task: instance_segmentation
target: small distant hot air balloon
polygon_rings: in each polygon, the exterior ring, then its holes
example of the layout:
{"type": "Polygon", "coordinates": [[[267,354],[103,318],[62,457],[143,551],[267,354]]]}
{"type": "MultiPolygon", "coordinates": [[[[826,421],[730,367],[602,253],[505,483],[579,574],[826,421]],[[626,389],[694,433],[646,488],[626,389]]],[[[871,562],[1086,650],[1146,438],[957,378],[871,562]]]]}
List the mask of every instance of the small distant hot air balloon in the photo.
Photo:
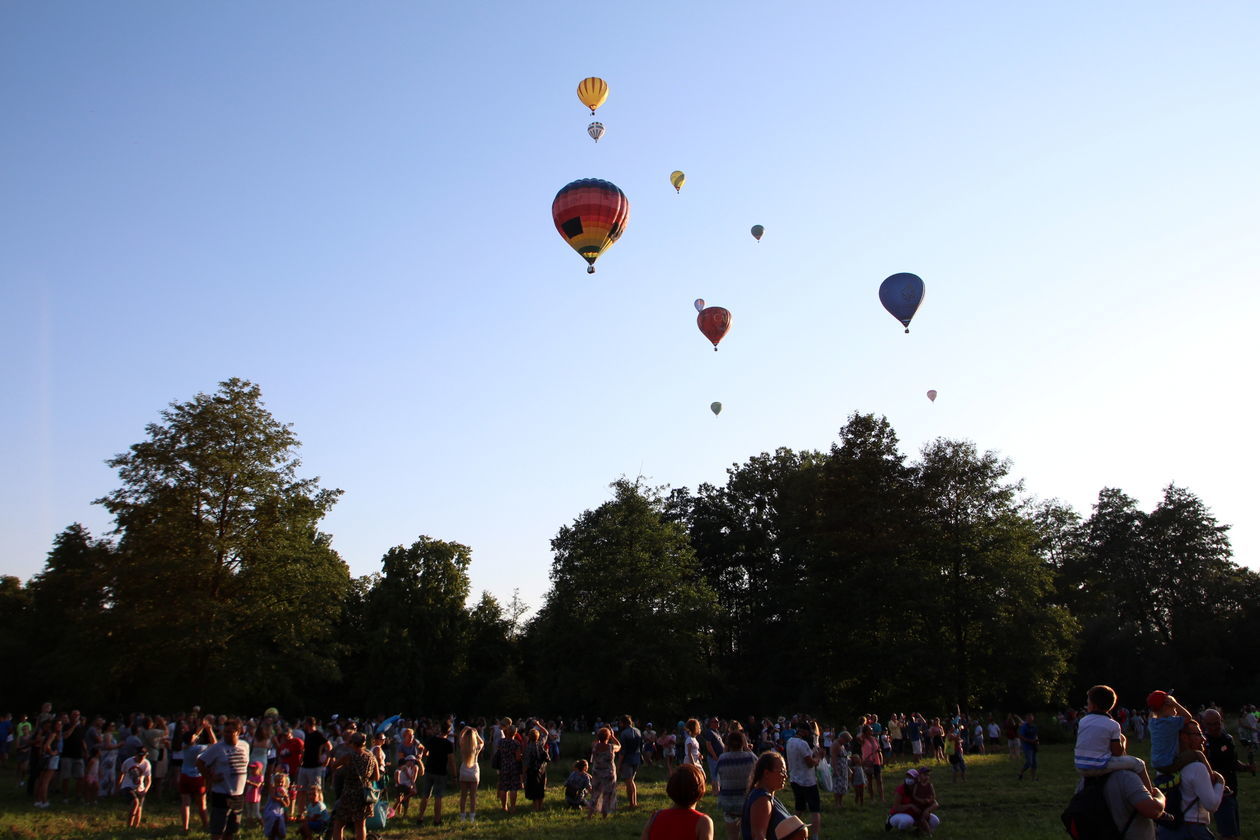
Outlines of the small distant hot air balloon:
{"type": "Polygon", "coordinates": [[[899,273],[890,276],[883,281],[879,290],[879,298],[884,308],[904,325],[906,334],[912,318],[925,297],[925,284],[917,275],[909,273],[899,273]]]}
{"type": "Polygon", "coordinates": [[[704,307],[697,316],[697,323],[700,330],[705,337],[712,342],[715,352],[718,344],[730,329],[732,318],[730,311],[722,307],[704,307]]]}
{"type": "Polygon", "coordinates": [[[685,184],[686,178],[685,174],[681,171],[676,170],[671,173],[670,178],[670,183],[675,187],[676,191],[680,193],[681,187],[685,184]]]}
{"type": "Polygon", "coordinates": [[[702,311],[705,307],[705,303],[704,299],[699,299],[699,298],[694,301],[694,306],[697,312],[702,311]]]}
{"type": "Polygon", "coordinates": [[[597,109],[606,101],[608,94],[608,85],[603,79],[596,77],[589,77],[581,81],[577,89],[577,94],[580,101],[590,109],[593,116],[597,109]]]}
{"type": "Polygon", "coordinates": [[[765,231],[764,226],[759,224],[752,226],[751,233],[755,240],[760,241],[765,231]]]}
{"type": "Polygon", "coordinates": [[[598,142],[605,132],[605,128],[602,122],[591,122],[587,130],[589,135],[597,142],[598,142]]]}
{"type": "Polygon", "coordinates": [[[934,389],[926,391],[926,394],[929,400],[933,402],[935,401],[938,392],[934,389]]]}
{"type": "Polygon", "coordinates": [[[564,186],[557,194],[552,205],[553,221],[559,233],[589,264],[587,273],[595,273],[594,262],[610,245],[618,240],[624,230],[629,218],[629,203],[624,193],[615,185],[607,181],[596,179],[580,179],[564,186]]]}
{"type": "Polygon", "coordinates": [[[710,406],[711,410],[715,416],[719,415],[722,409],[722,403],[715,401],[710,406]]]}

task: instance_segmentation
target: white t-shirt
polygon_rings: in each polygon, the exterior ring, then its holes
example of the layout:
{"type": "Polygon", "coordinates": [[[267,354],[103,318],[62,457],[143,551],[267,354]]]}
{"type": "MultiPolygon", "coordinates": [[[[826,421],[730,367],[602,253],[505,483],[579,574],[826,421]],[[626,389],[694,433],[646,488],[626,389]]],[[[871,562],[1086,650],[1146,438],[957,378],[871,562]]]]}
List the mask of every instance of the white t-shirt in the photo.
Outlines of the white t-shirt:
{"type": "Polygon", "coordinates": [[[1186,821],[1207,824],[1211,821],[1211,815],[1219,809],[1223,794],[1223,783],[1213,783],[1207,766],[1199,762],[1194,762],[1181,770],[1181,799],[1186,821]]]}
{"type": "Polygon", "coordinates": [[[123,762],[119,771],[122,777],[121,790],[136,789],[138,793],[144,793],[150,788],[152,777],[152,766],[147,759],[138,760],[133,756],[123,762]]]}
{"type": "Polygon", "coordinates": [[[244,793],[249,760],[249,746],[242,741],[232,746],[225,741],[220,741],[206,749],[199,759],[207,769],[206,778],[212,792],[234,796],[238,796],[244,793]],[[212,781],[216,776],[220,777],[218,781],[212,781]]]}
{"type": "Polygon", "coordinates": [[[685,741],[685,753],[683,763],[697,766],[701,766],[699,741],[693,736],[688,734],[685,741]]]}
{"type": "Polygon", "coordinates": [[[988,726],[988,737],[995,740],[999,738],[1001,734],[1001,727],[995,722],[991,722],[988,726]]]}
{"type": "Polygon", "coordinates": [[[815,767],[810,765],[807,760],[813,757],[815,751],[805,740],[798,737],[793,737],[787,741],[786,750],[790,781],[795,784],[802,786],[817,786],[817,777],[815,767]]]}
{"type": "Polygon", "coordinates": [[[1111,742],[1121,740],[1121,731],[1118,722],[1107,715],[1098,713],[1085,714],[1079,721],[1074,753],[1075,767],[1079,770],[1096,770],[1106,767],[1111,758],[1111,742]]]}

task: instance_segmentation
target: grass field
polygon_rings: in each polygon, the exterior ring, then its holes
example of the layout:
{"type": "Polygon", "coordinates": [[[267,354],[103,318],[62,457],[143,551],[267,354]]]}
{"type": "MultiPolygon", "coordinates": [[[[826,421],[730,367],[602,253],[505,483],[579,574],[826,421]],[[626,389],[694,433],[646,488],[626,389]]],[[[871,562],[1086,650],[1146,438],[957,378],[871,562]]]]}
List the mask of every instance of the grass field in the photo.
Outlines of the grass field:
{"type": "MultiPolygon", "coordinates": [[[[942,824],[936,836],[953,840],[1061,840],[1066,836],[1058,818],[1075,784],[1069,745],[1054,745],[1041,749],[1041,781],[1016,781],[1017,765],[1004,754],[969,757],[966,783],[951,783],[949,765],[940,765],[934,771],[942,824]]],[[[563,807],[563,783],[570,761],[554,764],[546,811],[534,814],[523,799],[514,815],[500,813],[494,790],[494,771],[484,770],[477,823],[469,824],[458,821],[458,796],[446,798],[445,825],[417,827],[414,821],[392,820],[383,837],[404,840],[456,836],[489,840],[526,837],[571,840],[631,840],[638,837],[651,810],[666,806],[663,768],[645,768],[640,774],[640,807],[632,812],[623,806],[609,818],[589,820],[563,807]]],[[[57,797],[49,811],[36,811],[8,775],[0,789],[0,838],[79,838],[98,839],[178,837],[177,808],[173,802],[149,802],[143,828],[129,832],[122,824],[122,803],[81,806],[62,804],[57,797]]],[[[824,797],[823,836],[828,840],[889,837],[882,827],[888,806],[869,802],[859,809],[848,795],[842,810],[836,810],[828,795],[824,797]]],[[[1260,779],[1244,774],[1240,777],[1243,836],[1260,836],[1254,830],[1260,826],[1260,779]]],[[[700,808],[714,814],[714,798],[707,795],[700,808]]],[[[899,765],[890,772],[888,782],[899,779],[905,765],[899,765]]],[[[719,840],[725,836],[719,814],[714,821],[719,840]]],[[[565,748],[580,749],[576,738],[569,738],[565,748]]],[[[256,829],[237,836],[261,838],[256,829]]],[[[791,792],[783,800],[791,807],[791,792]]],[[[195,830],[191,836],[208,836],[195,830]]]]}

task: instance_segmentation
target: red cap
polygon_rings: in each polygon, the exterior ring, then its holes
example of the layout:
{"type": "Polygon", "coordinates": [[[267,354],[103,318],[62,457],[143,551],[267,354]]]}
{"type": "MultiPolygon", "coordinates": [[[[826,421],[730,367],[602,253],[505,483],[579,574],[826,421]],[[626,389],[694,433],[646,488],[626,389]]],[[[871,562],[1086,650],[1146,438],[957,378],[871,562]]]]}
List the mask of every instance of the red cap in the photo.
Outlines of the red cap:
{"type": "Polygon", "coordinates": [[[1157,690],[1150,693],[1146,700],[1148,708],[1154,711],[1161,709],[1168,702],[1169,694],[1165,691],[1161,690],[1157,690]]]}

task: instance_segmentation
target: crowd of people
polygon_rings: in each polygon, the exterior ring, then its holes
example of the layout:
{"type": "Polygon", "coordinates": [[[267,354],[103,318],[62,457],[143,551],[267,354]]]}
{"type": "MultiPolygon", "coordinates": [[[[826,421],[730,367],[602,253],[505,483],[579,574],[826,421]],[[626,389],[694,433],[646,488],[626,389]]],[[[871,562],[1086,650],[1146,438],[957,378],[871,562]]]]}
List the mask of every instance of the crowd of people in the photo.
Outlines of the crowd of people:
{"type": "MultiPolygon", "coordinates": [[[[248,720],[193,711],[169,717],[133,714],[118,720],[55,712],[47,703],[36,716],[0,714],[0,764],[13,764],[36,809],[51,808],[59,793],[62,802],[120,799],[128,826],[140,826],[147,796],[178,798],[183,833],[196,822],[214,838],[231,838],[245,825],[256,825],[267,838],[283,837],[291,830],[305,837],[343,837],[347,829],[362,840],[372,820],[405,819],[442,826],[446,793],[458,791],[458,820],[476,822],[482,763],[495,769],[497,808],[512,814],[522,793],[531,811],[545,808],[549,767],[560,759],[561,738],[593,732],[564,779],[562,804],[591,818],[612,814],[624,787],[624,807],[638,808],[636,779],[641,766],[663,766],[673,807],[651,817],[643,832],[645,840],[714,836],[713,821],[693,807],[711,789],[728,840],[797,840],[821,837],[823,804],[887,807],[886,828],[930,835],[941,825],[932,767],[948,767],[952,782],[965,784],[967,756],[1002,749],[1021,766],[1017,778],[1037,780],[1040,737],[1034,715],[984,716],[864,715],[851,727],[829,725],[805,716],[736,720],[690,718],[668,727],[640,726],[628,715],[609,721],[524,720],[464,721],[455,717],[285,720],[274,708],[248,720]],[[775,795],[790,786],[794,814],[775,795]]],[[[1083,779],[1103,778],[1106,792],[1139,828],[1162,792],[1140,761],[1123,756],[1128,738],[1167,745],[1170,722],[1177,725],[1174,759],[1161,758],[1156,770],[1176,772],[1186,802],[1195,801],[1177,835],[1200,840],[1195,828],[1216,820],[1224,838],[1237,838],[1236,771],[1255,768],[1251,755],[1260,726],[1253,706],[1240,714],[1239,737],[1248,760],[1239,758],[1218,709],[1196,716],[1169,701],[1135,713],[1115,708],[1114,693],[1092,691],[1083,715],[1069,709],[1058,720],[1077,740],[1076,762],[1083,779]]],[[[1125,837],[1147,838],[1129,827],[1125,837]]]]}

